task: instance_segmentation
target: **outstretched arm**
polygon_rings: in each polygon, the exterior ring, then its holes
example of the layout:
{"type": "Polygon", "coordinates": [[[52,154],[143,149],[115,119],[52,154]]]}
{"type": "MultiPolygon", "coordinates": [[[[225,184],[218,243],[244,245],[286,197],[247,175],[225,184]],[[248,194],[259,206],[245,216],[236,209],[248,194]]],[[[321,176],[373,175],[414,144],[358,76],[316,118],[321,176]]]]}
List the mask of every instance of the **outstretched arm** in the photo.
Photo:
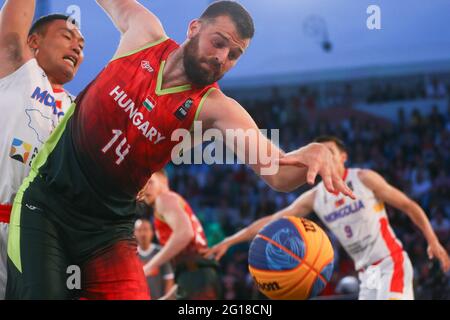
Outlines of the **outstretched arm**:
{"type": "Polygon", "coordinates": [[[27,61],[32,58],[32,54],[27,44],[28,34],[29,30],[31,27],[35,10],[35,0],[6,0],[0,12],[0,79],[14,72],[27,61]]]}
{"type": "Polygon", "coordinates": [[[315,194],[315,188],[299,196],[290,206],[289,206],[271,215],[261,218],[257,220],[247,227],[228,237],[218,244],[202,253],[206,257],[214,255],[216,260],[219,260],[227,251],[230,247],[242,242],[249,241],[255,237],[259,230],[269,223],[286,216],[296,216],[303,217],[310,213],[313,209],[315,194]]]}
{"type": "Polygon", "coordinates": [[[122,35],[120,43],[115,55],[118,56],[137,49],[147,44],[158,40],[164,37],[165,35],[164,29],[159,19],[151,12],[135,0],[96,0],[99,5],[104,9],[122,35]]]}
{"type": "Polygon", "coordinates": [[[414,201],[408,197],[402,192],[386,182],[384,178],[377,173],[371,170],[363,170],[358,173],[361,180],[368,188],[372,190],[377,198],[407,214],[414,223],[422,232],[428,243],[428,247],[427,251],[430,259],[436,257],[441,262],[441,266],[444,272],[447,272],[450,268],[450,260],[448,254],[440,243],[423,209],[414,201]]]}
{"type": "Polygon", "coordinates": [[[162,214],[165,222],[169,225],[172,230],[172,234],[167,242],[163,247],[144,267],[144,271],[147,276],[151,274],[153,269],[158,268],[165,263],[168,262],[182,251],[190,242],[194,236],[194,232],[188,216],[184,211],[181,205],[178,196],[172,193],[168,193],[160,196],[156,201],[155,208],[155,212],[158,212],[162,214]]]}
{"type": "Polygon", "coordinates": [[[322,177],[326,189],[330,192],[340,192],[349,196],[354,197],[352,192],[344,182],[339,174],[331,153],[323,144],[312,143],[302,148],[286,154],[262,134],[254,121],[244,108],[236,101],[227,97],[219,90],[215,90],[208,96],[200,113],[199,118],[206,128],[218,128],[226,139],[227,146],[231,147],[242,161],[248,165],[275,190],[285,192],[291,191],[306,183],[313,185],[318,174],[322,177]]]}

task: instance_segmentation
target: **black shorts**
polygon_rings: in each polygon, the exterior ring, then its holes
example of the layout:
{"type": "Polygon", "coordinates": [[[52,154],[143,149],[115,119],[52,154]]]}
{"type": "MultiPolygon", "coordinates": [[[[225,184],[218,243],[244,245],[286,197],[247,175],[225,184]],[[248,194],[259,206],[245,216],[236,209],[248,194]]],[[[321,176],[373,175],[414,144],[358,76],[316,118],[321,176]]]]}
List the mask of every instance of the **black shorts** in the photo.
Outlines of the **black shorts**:
{"type": "Polygon", "coordinates": [[[222,299],[222,290],[221,283],[217,269],[218,269],[218,264],[214,261],[203,259],[198,259],[188,264],[184,263],[175,265],[175,283],[178,285],[176,297],[177,300],[213,300],[222,299]]]}
{"type": "Polygon", "coordinates": [[[65,218],[71,210],[75,216],[79,210],[67,204],[59,208],[49,197],[45,197],[46,189],[38,176],[24,191],[20,190],[14,204],[9,228],[7,269],[8,275],[6,294],[6,299],[72,299],[83,298],[106,299],[148,299],[148,289],[141,263],[138,258],[135,242],[132,238],[132,220],[128,228],[121,228],[122,224],[118,225],[115,233],[110,229],[115,227],[113,222],[107,228],[94,224],[88,228],[84,227],[80,229],[74,221],[60,220],[60,211],[65,210],[65,218]],[[119,265],[113,273],[99,272],[90,266],[109,264],[114,271],[112,263],[119,265]],[[105,283],[117,283],[110,287],[101,285],[102,291],[95,286],[105,283]],[[124,275],[116,270],[128,270],[131,276],[124,275]],[[80,277],[77,284],[76,274],[77,269],[80,277]],[[126,282],[125,290],[119,285],[126,282]],[[98,292],[95,295],[89,292],[98,292]]]}

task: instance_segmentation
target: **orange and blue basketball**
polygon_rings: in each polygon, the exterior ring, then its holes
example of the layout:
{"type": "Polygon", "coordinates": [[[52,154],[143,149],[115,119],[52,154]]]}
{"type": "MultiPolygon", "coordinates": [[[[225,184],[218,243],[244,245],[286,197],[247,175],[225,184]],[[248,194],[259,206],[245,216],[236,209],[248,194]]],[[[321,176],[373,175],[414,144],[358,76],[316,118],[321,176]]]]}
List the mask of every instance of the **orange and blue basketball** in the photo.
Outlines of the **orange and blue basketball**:
{"type": "Polygon", "coordinates": [[[330,279],[333,271],[334,250],[326,233],[315,223],[307,219],[295,217],[287,217],[275,221],[262,228],[252,242],[250,246],[248,259],[250,272],[258,288],[263,294],[272,299],[295,300],[304,300],[316,296],[322,292],[330,279]]]}

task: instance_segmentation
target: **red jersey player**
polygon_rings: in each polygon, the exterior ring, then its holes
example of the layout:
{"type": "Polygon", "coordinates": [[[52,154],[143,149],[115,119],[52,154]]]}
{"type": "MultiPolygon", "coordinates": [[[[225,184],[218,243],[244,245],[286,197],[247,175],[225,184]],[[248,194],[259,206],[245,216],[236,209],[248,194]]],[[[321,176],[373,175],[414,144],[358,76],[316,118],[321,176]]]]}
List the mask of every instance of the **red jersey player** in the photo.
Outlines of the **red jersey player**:
{"type": "MultiPolygon", "coordinates": [[[[132,238],[136,194],[145,184],[149,176],[164,167],[171,159],[171,151],[177,143],[170,138],[179,129],[189,130],[196,119],[202,122],[204,129],[214,128],[226,135],[229,130],[249,130],[256,133],[256,139],[250,143],[268,154],[281,165],[274,174],[264,174],[266,166],[260,159],[248,165],[277,191],[290,191],[307,182],[312,184],[319,173],[328,191],[336,191],[353,196],[339,175],[330,151],[320,144],[311,144],[287,154],[268,141],[242,106],[219,91],[216,81],[234,66],[248,47],[254,32],[252,18],[242,6],[233,1],[221,1],[211,4],[201,16],[189,24],[187,41],[180,46],[167,37],[158,18],[134,0],[109,1],[98,0],[122,34],[121,40],[115,57],[76,99],[76,106],[72,107],[33,162],[32,170],[18,192],[13,206],[8,243],[8,271],[7,298],[20,299],[72,299],[75,292],[85,299],[148,299],[147,286],[140,262],[136,254],[136,243],[132,238]],[[67,285],[67,273],[74,269],[73,265],[80,266],[81,291],[71,290],[67,285]]],[[[247,160],[251,150],[246,145],[244,155],[247,160]]]]}
{"type": "Polygon", "coordinates": [[[150,275],[154,269],[171,260],[175,269],[175,280],[177,287],[176,299],[220,299],[220,282],[216,270],[218,266],[216,262],[202,257],[199,251],[207,249],[207,240],[200,222],[187,202],[178,194],[170,190],[168,178],[165,172],[161,170],[153,174],[140,193],[139,198],[154,209],[154,225],[157,237],[163,248],[157,255],[144,266],[145,275],[150,275]]]}

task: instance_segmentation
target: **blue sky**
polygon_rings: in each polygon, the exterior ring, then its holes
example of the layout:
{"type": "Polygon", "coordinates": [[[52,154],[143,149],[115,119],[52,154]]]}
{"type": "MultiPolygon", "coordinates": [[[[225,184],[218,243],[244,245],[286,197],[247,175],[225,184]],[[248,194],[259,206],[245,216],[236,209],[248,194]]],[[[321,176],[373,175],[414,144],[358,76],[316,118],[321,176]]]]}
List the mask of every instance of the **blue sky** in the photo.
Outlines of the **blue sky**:
{"type": "MultiPolygon", "coordinates": [[[[255,75],[267,76],[283,73],[377,65],[395,64],[450,59],[450,0],[371,0],[241,0],[254,17],[256,28],[256,35],[249,49],[236,67],[226,77],[230,79],[255,75]],[[319,16],[325,21],[328,34],[334,49],[328,53],[322,50],[317,40],[304,32],[304,24],[312,16],[319,16]],[[367,7],[373,3],[381,8],[381,30],[370,30],[366,27],[367,7]]],[[[112,56],[119,41],[119,35],[107,17],[93,0],[49,0],[51,12],[65,12],[68,6],[75,4],[81,8],[82,31],[86,38],[86,58],[75,80],[66,87],[76,95],[95,76],[112,56]]],[[[209,2],[205,0],[154,0],[141,2],[159,16],[169,36],[180,42],[184,41],[187,27],[190,20],[198,17],[209,2]]]]}

